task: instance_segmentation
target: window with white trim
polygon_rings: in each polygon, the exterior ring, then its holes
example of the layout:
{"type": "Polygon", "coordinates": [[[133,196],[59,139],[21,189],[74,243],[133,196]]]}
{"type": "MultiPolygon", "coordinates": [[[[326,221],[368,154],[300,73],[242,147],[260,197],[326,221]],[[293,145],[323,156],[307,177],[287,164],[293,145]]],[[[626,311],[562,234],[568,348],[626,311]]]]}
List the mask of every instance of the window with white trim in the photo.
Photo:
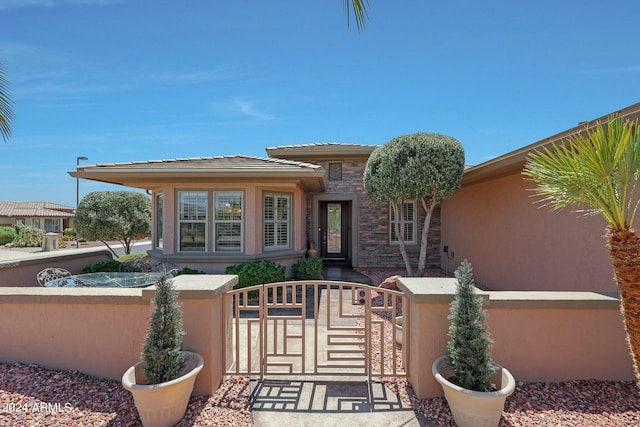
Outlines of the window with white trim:
{"type": "Polygon", "coordinates": [[[241,252],[243,247],[242,243],[243,239],[242,231],[243,207],[243,192],[215,192],[214,238],[215,244],[215,251],[236,252],[241,252]]]}
{"type": "Polygon", "coordinates": [[[155,205],[155,247],[160,249],[163,248],[163,202],[164,200],[163,193],[157,193],[155,197],[156,202],[155,205]]]}
{"type": "Polygon", "coordinates": [[[207,214],[208,196],[207,192],[199,191],[182,191],[178,193],[178,206],[179,250],[190,252],[204,252],[207,248],[206,244],[207,228],[207,214]]]}
{"type": "MultiPolygon", "coordinates": [[[[417,204],[415,200],[409,200],[411,201],[406,201],[399,207],[401,219],[399,219],[400,223],[400,229],[403,234],[403,239],[405,244],[416,244],[417,240],[416,238],[417,224],[417,204]]],[[[390,213],[390,244],[399,244],[399,239],[395,232],[395,227],[396,221],[394,211],[390,203],[389,209],[390,213]]]]}
{"type": "Polygon", "coordinates": [[[51,218],[45,218],[44,223],[44,228],[46,232],[59,232],[61,228],[59,219],[51,218]]]}
{"type": "Polygon", "coordinates": [[[263,222],[264,226],[263,239],[264,249],[287,249],[291,247],[291,196],[280,194],[264,194],[264,204],[263,208],[264,214],[263,222]]]}

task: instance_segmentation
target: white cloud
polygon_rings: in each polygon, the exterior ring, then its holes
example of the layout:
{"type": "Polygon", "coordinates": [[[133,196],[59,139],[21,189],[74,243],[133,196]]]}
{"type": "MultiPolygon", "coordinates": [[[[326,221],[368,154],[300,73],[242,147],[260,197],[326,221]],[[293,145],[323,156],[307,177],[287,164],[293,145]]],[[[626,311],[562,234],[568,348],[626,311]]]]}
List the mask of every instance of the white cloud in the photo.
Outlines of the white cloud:
{"type": "Polygon", "coordinates": [[[275,116],[272,115],[259,110],[256,106],[255,102],[240,98],[236,98],[228,102],[218,102],[214,103],[214,107],[219,111],[228,114],[239,114],[263,121],[275,120],[275,116]]]}

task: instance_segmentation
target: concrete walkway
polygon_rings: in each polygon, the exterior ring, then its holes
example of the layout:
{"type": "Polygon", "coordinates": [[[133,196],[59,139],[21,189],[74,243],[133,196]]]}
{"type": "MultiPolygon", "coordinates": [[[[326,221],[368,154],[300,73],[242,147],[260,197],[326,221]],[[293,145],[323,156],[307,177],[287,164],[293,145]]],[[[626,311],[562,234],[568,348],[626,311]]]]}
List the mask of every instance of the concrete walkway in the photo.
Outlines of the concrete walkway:
{"type": "Polygon", "coordinates": [[[405,426],[409,427],[428,426],[429,424],[417,417],[411,407],[403,404],[398,397],[383,384],[379,382],[369,384],[365,381],[350,381],[346,382],[334,381],[266,380],[255,388],[252,409],[253,420],[256,427],[282,427],[287,426],[334,427],[386,427],[405,426]]]}

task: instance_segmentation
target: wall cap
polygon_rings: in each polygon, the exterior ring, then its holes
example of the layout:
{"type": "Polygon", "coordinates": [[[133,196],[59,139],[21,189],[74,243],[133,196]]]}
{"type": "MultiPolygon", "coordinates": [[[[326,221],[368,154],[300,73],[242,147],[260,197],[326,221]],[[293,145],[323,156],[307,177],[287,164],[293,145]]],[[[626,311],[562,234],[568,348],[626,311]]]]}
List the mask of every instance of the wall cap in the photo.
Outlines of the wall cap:
{"type": "MultiPolygon", "coordinates": [[[[483,296],[485,308],[516,309],[618,309],[620,304],[618,293],[607,293],[564,291],[486,291],[478,290],[478,294],[483,296]]],[[[409,278],[403,277],[398,279],[398,286],[413,304],[450,304],[456,294],[456,278],[409,278]]]]}

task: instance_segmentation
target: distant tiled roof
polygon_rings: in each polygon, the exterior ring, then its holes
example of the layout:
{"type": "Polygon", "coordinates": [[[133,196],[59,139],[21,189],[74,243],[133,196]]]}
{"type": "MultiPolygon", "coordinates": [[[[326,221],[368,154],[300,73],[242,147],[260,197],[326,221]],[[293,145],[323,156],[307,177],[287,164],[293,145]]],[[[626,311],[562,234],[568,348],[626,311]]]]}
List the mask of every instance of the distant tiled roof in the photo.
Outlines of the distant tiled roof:
{"type": "Polygon", "coordinates": [[[74,208],[68,206],[47,202],[24,202],[0,201],[0,217],[73,217],[74,208]]]}

